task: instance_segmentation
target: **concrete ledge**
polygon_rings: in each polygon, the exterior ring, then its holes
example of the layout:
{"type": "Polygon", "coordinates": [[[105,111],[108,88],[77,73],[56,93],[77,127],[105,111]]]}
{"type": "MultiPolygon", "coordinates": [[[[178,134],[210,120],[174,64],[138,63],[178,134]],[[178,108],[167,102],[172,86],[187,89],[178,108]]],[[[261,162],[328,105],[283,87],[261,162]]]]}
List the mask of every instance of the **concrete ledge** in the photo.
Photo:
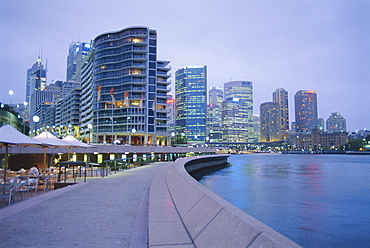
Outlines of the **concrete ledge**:
{"type": "Polygon", "coordinates": [[[179,247],[184,244],[187,247],[301,247],[295,243],[221,198],[213,192],[207,189],[188,174],[189,172],[223,164],[227,161],[228,155],[216,155],[212,156],[206,156],[183,158],[177,160],[172,164],[163,169],[156,175],[151,187],[149,214],[149,246],[166,246],[179,247]],[[162,235],[157,232],[162,227],[162,235]],[[155,206],[160,206],[163,208],[152,208],[155,206]],[[167,237],[163,236],[172,236],[171,240],[167,237]],[[165,221],[168,226],[163,226],[165,221]],[[151,217],[150,213],[156,215],[151,217]],[[171,231],[168,234],[165,230],[171,231]],[[159,196],[157,192],[162,192],[159,196]]]}

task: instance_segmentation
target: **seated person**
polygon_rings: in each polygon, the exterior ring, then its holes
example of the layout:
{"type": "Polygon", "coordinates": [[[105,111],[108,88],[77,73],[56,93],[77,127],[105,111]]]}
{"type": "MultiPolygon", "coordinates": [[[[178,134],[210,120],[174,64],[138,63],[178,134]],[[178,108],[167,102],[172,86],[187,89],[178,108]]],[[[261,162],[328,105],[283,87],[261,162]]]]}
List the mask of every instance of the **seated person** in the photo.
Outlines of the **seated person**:
{"type": "Polygon", "coordinates": [[[36,162],[33,167],[30,168],[29,173],[30,174],[35,175],[39,175],[38,165],[36,162]]]}

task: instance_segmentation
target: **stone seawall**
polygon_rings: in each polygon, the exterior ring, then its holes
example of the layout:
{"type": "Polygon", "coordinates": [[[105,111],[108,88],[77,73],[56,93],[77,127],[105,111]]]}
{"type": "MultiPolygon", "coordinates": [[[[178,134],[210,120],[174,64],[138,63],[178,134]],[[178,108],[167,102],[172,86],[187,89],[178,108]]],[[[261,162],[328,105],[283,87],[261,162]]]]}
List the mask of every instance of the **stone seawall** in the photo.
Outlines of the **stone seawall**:
{"type": "MultiPolygon", "coordinates": [[[[154,197],[156,191],[151,189],[149,209],[149,246],[184,245],[188,247],[301,247],[295,243],[221,198],[213,192],[206,188],[189,175],[189,172],[223,164],[227,161],[228,155],[215,155],[209,156],[192,157],[177,159],[173,164],[161,172],[166,174],[161,176],[165,180],[165,184],[161,183],[162,188],[166,187],[168,191],[167,197],[158,197],[154,197]],[[176,211],[171,214],[171,219],[166,220],[166,214],[161,213],[162,219],[160,223],[164,231],[167,229],[163,226],[167,223],[170,230],[171,222],[176,220],[176,225],[183,234],[189,236],[179,241],[174,240],[161,242],[157,240],[153,243],[151,239],[156,235],[153,232],[159,222],[151,221],[156,217],[151,216],[151,206],[158,206],[161,198],[167,202],[167,206],[176,211]]],[[[159,180],[153,180],[151,187],[158,189],[159,180]]],[[[170,208],[163,208],[162,211],[168,211],[170,208]]],[[[170,231],[174,232],[174,228],[170,231]]]]}

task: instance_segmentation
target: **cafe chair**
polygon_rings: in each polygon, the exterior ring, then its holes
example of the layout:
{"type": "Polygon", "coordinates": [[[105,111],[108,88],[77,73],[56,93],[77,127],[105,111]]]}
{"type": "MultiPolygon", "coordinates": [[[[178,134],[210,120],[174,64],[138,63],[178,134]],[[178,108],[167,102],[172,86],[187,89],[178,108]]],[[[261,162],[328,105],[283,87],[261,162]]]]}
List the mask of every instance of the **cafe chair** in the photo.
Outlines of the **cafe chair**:
{"type": "Polygon", "coordinates": [[[31,189],[28,186],[28,180],[24,180],[22,181],[21,181],[19,186],[15,188],[16,193],[20,195],[22,200],[23,200],[23,197],[25,193],[28,199],[29,194],[31,189]]]}
{"type": "Polygon", "coordinates": [[[8,199],[8,205],[12,205],[10,204],[14,203],[14,201],[13,197],[14,197],[13,187],[9,185],[0,185],[0,198],[6,199],[7,197],[8,199]]]}
{"type": "Polygon", "coordinates": [[[44,191],[53,189],[53,187],[56,181],[56,175],[54,174],[50,174],[46,179],[46,184],[44,188],[44,191]]]}
{"type": "Polygon", "coordinates": [[[27,187],[30,191],[31,193],[34,192],[34,196],[38,191],[38,179],[36,178],[32,178],[28,179],[27,187]]]}

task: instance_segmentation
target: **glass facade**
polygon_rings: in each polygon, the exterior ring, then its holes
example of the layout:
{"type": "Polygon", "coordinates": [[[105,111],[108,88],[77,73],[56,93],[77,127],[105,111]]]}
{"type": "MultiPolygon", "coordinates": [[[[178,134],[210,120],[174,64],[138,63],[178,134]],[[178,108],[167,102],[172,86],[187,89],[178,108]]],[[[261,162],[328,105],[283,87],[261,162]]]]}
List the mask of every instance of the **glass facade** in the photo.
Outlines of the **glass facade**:
{"type": "Polygon", "coordinates": [[[330,117],[327,119],[326,124],[326,129],[328,133],[345,132],[346,132],[346,121],[340,113],[336,112],[332,113],[331,113],[330,117]]]}
{"type": "Polygon", "coordinates": [[[280,108],[281,128],[282,131],[288,131],[289,129],[289,116],[288,97],[288,92],[282,88],[278,88],[280,89],[276,89],[273,93],[273,102],[279,103],[280,108]]]}
{"type": "Polygon", "coordinates": [[[267,103],[262,103],[260,107],[260,114],[261,142],[269,142],[280,141],[282,136],[281,135],[281,129],[280,108],[280,104],[276,102],[265,102],[267,103]]]}
{"type": "Polygon", "coordinates": [[[253,111],[253,91],[252,82],[244,81],[233,81],[225,83],[224,87],[225,93],[225,99],[222,105],[222,113],[221,115],[222,119],[223,141],[227,143],[254,143],[254,134],[253,111]]]}
{"type": "Polygon", "coordinates": [[[72,42],[69,47],[69,53],[67,57],[67,66],[66,77],[66,81],[72,81],[81,82],[81,67],[84,62],[88,57],[90,53],[91,46],[90,43],[82,42],[72,42]]]}
{"type": "Polygon", "coordinates": [[[317,96],[316,92],[307,90],[299,90],[295,95],[295,120],[296,132],[310,132],[314,129],[316,129],[318,125],[317,120],[318,122],[317,100],[317,96]]]}
{"type": "Polygon", "coordinates": [[[207,100],[206,90],[207,88],[207,66],[187,66],[176,71],[176,80],[175,84],[176,98],[176,111],[177,115],[176,120],[176,132],[186,137],[189,144],[194,144],[205,143],[206,137],[206,122],[207,100]]]}
{"type": "MultiPolygon", "coordinates": [[[[157,61],[157,31],[144,27],[134,27],[115,32],[103,34],[95,38],[92,45],[93,50],[82,70],[82,84],[83,94],[92,91],[92,111],[88,108],[84,109],[82,126],[92,123],[97,142],[104,142],[111,143],[116,140],[121,143],[137,145],[164,145],[167,141],[167,119],[166,104],[170,73],[169,61],[157,61]]],[[[82,103],[89,97],[82,95],[82,103]]]]}

